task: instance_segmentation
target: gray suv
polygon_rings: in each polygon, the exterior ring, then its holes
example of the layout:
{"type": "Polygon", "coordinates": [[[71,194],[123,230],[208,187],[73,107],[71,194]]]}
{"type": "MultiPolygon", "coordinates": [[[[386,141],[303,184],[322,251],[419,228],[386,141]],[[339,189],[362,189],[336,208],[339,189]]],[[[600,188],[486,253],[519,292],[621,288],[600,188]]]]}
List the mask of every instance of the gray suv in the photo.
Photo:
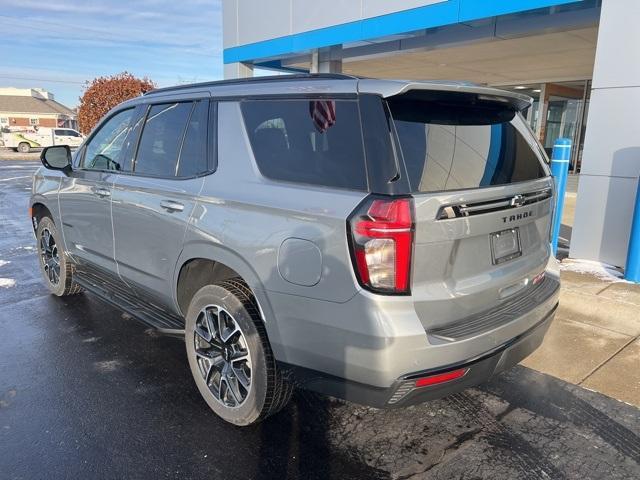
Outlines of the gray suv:
{"type": "Polygon", "coordinates": [[[298,75],[207,83],[158,89],[117,106],[102,120],[73,156],[66,146],[49,147],[42,152],[43,166],[35,175],[30,209],[43,276],[53,294],[64,297],[86,290],[162,332],[184,337],[189,365],[202,396],[216,414],[235,425],[249,425],[282,409],[295,385],[377,408],[401,407],[446,395],[482,382],[523,359],[540,345],[558,304],[559,273],[549,245],[554,190],[545,155],[520,113],[531,105],[528,96],[468,84],[365,79],[339,75],[298,75]]]}

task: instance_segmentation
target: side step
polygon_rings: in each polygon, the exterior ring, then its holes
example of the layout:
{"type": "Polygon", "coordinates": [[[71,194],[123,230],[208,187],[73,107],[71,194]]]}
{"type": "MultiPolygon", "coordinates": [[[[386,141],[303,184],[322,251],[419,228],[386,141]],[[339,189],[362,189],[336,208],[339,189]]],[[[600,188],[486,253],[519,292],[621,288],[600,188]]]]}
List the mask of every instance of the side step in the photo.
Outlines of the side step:
{"type": "Polygon", "coordinates": [[[145,324],[155,329],[160,333],[167,335],[179,337],[184,337],[184,320],[177,316],[147,305],[140,305],[135,297],[122,289],[118,288],[114,288],[111,284],[107,285],[96,277],[86,272],[78,273],[74,279],[80,285],[88,291],[96,295],[102,300],[123,311],[145,324]]]}

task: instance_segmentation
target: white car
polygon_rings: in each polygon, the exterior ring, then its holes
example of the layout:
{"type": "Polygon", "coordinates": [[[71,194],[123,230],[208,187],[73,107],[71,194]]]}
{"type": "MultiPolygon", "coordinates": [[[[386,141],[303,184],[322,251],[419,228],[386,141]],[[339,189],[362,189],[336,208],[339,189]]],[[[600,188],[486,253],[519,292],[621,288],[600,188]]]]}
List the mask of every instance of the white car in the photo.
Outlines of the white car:
{"type": "Polygon", "coordinates": [[[21,153],[28,153],[33,149],[56,145],[67,145],[72,148],[76,148],[82,143],[84,136],[79,132],[73,129],[65,128],[24,127],[19,129],[12,129],[2,133],[2,142],[5,147],[12,148],[21,153]]]}

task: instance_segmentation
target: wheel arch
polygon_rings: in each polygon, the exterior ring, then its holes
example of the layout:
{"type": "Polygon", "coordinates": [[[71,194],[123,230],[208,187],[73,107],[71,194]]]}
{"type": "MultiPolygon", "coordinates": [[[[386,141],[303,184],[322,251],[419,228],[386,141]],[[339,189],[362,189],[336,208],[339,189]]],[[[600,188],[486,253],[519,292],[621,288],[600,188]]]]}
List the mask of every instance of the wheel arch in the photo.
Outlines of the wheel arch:
{"type": "Polygon", "coordinates": [[[37,200],[32,201],[30,209],[30,214],[32,221],[32,226],[35,234],[37,229],[37,225],[44,216],[49,217],[56,224],[55,218],[51,210],[40,200],[36,199],[37,200]]]}
{"type": "MultiPolygon", "coordinates": [[[[253,268],[236,253],[229,249],[206,242],[199,242],[185,246],[177,262],[174,277],[174,294],[175,302],[181,313],[185,316],[189,302],[197,290],[205,285],[233,277],[239,277],[248,285],[258,304],[262,319],[267,324],[274,323],[267,320],[274,318],[271,306],[262,283],[253,268]]],[[[267,326],[268,331],[273,330],[267,326]]]]}

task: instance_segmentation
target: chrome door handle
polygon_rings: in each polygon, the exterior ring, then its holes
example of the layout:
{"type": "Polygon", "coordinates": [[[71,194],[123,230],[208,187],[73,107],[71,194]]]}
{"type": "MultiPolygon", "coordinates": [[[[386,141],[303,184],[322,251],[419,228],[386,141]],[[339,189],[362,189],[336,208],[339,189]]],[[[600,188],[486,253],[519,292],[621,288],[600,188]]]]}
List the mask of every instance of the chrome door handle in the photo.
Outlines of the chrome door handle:
{"type": "Polygon", "coordinates": [[[164,200],[160,202],[160,206],[164,209],[170,212],[182,212],[184,209],[184,205],[181,203],[175,201],[169,200],[164,200]]]}
{"type": "Polygon", "coordinates": [[[93,191],[94,194],[102,198],[107,197],[108,197],[112,194],[111,193],[108,189],[102,188],[94,188],[93,191]]]}

